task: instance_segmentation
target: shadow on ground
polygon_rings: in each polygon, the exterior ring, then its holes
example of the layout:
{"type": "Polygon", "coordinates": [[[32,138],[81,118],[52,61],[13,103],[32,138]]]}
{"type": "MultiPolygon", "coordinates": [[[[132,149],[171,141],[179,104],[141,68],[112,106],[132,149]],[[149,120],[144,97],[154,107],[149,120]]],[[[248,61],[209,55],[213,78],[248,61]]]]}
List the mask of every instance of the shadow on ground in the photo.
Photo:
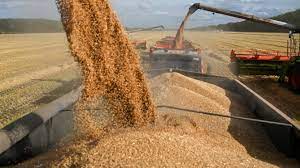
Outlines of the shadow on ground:
{"type": "Polygon", "coordinates": [[[79,79],[75,79],[68,81],[60,80],[56,80],[34,79],[38,81],[55,82],[61,83],[61,86],[55,89],[48,93],[47,93],[41,98],[33,102],[33,104],[37,105],[41,106],[39,105],[47,104],[66,94],[77,88],[81,85],[81,80],[79,79]]]}

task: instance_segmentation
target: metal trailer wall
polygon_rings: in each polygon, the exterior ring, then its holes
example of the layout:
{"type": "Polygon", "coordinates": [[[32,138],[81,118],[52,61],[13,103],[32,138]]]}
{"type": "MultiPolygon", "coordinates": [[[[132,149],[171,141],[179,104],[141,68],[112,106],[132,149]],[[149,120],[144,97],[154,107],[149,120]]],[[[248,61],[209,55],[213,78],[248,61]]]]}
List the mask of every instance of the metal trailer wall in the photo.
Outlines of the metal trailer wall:
{"type": "Polygon", "coordinates": [[[263,125],[270,138],[272,142],[277,148],[281,152],[285,154],[290,157],[295,157],[300,161],[300,126],[285,114],[281,111],[252,90],[245,85],[241,82],[235,79],[236,87],[236,91],[242,95],[247,99],[247,103],[251,111],[256,114],[259,119],[285,123],[291,126],[280,126],[264,124],[263,125]]]}
{"type": "Polygon", "coordinates": [[[170,71],[181,73],[199,80],[207,82],[216,85],[225,89],[239,94],[247,100],[247,105],[250,111],[255,114],[257,118],[261,120],[272,121],[281,123],[285,123],[286,125],[262,124],[275,147],[277,148],[277,150],[283,153],[287,156],[297,158],[300,162],[300,125],[298,124],[280,110],[263,98],[237,79],[230,79],[223,77],[202,74],[175,69],[173,69],[170,71]]]}
{"type": "Polygon", "coordinates": [[[31,113],[24,117],[16,121],[4,128],[0,130],[0,166],[10,165],[20,161],[37,155],[48,150],[52,146],[55,144],[62,138],[72,131],[73,125],[73,111],[62,111],[65,109],[73,105],[78,99],[80,94],[81,88],[79,88],[69,93],[45,106],[35,112],[31,113]]]}

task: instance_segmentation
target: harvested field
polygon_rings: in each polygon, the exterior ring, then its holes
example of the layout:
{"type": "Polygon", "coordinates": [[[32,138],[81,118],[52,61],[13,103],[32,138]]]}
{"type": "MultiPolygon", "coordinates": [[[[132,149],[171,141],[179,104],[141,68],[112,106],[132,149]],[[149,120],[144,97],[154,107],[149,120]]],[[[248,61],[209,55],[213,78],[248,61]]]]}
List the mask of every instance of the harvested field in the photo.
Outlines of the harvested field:
{"type": "Polygon", "coordinates": [[[66,40],[64,34],[4,34],[0,36],[0,51],[1,55],[0,60],[0,115],[0,128],[27,114],[67,93],[80,85],[80,74],[78,69],[68,51],[66,40]]]}
{"type": "Polygon", "coordinates": [[[80,82],[79,74],[76,67],[74,67],[63,71],[51,74],[49,74],[45,77],[32,79],[29,81],[1,92],[0,95],[0,110],[2,113],[0,119],[0,129],[15,120],[29,113],[34,111],[44,105],[49,103],[54,100],[75,89],[80,86],[81,80],[80,82]]]}
{"type": "Polygon", "coordinates": [[[270,50],[277,50],[282,52],[286,52],[286,46],[288,38],[288,34],[282,33],[256,33],[234,32],[196,32],[191,31],[187,33],[186,38],[191,39],[195,39],[192,41],[199,45],[203,48],[207,48],[213,50],[217,54],[221,53],[225,55],[225,56],[229,56],[231,49],[238,50],[247,50],[251,49],[270,50]]]}
{"type": "MultiPolygon", "coordinates": [[[[159,113],[159,117],[155,126],[139,128],[130,128],[106,131],[102,128],[101,136],[96,139],[85,139],[71,143],[63,144],[64,148],[55,149],[49,152],[23,164],[18,167],[32,167],[33,165],[41,167],[106,167],[134,166],[147,167],[285,167],[298,167],[299,163],[294,160],[288,159],[281,154],[277,152],[260,126],[252,123],[221,118],[190,113],[184,110],[180,111],[168,108],[158,108],[159,113]]],[[[159,106],[171,106],[202,111],[213,112],[221,114],[254,117],[244,107],[240,97],[237,95],[214,85],[192,79],[176,73],[167,73],[149,80],[154,99],[159,106]]]]}
{"type": "Polygon", "coordinates": [[[73,64],[73,59],[69,55],[65,36],[62,34],[12,34],[10,35],[0,35],[0,52],[1,56],[0,61],[0,70],[1,68],[0,79],[1,81],[5,79],[20,75],[28,74],[37,71],[53,66],[57,66],[65,64],[73,64]]]}

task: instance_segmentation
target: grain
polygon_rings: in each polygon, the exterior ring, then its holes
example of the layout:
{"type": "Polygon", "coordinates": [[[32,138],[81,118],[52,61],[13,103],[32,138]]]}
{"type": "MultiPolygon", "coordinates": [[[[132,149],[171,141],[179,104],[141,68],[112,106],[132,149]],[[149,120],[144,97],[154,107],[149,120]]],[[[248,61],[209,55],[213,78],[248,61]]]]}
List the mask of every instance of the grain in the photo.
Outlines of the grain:
{"type": "MultiPolygon", "coordinates": [[[[146,127],[134,128],[123,128],[111,130],[108,132],[102,131],[98,138],[84,139],[63,145],[64,148],[60,148],[36,159],[46,167],[50,166],[55,167],[284,167],[296,167],[300,165],[294,160],[290,160],[279,154],[263,131],[260,126],[234,120],[196,114],[185,111],[177,111],[172,109],[158,108],[158,117],[155,125],[150,125],[146,127]]],[[[158,105],[169,105],[202,111],[212,111],[216,113],[231,115],[232,113],[242,115],[249,113],[244,107],[239,107],[241,103],[241,98],[228,91],[211,84],[195,80],[176,73],[167,73],[150,80],[150,84],[153,95],[153,98],[158,105]],[[219,101],[226,102],[219,104],[214,98],[216,90],[220,93],[219,101]],[[202,89],[207,97],[198,92],[194,92],[198,87],[202,89]]],[[[109,117],[102,117],[103,120],[109,120],[109,117]]],[[[106,122],[101,121],[98,125],[102,125],[106,122]]]]}
{"type": "MultiPolygon", "coordinates": [[[[228,119],[193,114],[166,108],[159,108],[156,123],[151,125],[147,123],[154,123],[155,118],[154,106],[138,61],[136,54],[125,35],[111,8],[106,0],[73,0],[65,1],[58,1],[72,54],[81,65],[84,78],[84,87],[82,102],[77,105],[76,120],[84,134],[63,145],[64,148],[59,148],[33,160],[29,167],[39,162],[39,167],[142,167],[279,167],[283,166],[294,167],[299,165],[278,154],[264,133],[258,131],[246,123],[237,123],[228,119]],[[106,127],[115,121],[115,117],[123,126],[138,126],[140,127],[106,127]]],[[[158,105],[170,106],[229,115],[247,113],[247,109],[243,107],[239,96],[214,85],[192,79],[176,73],[168,73],[154,78],[150,82],[153,98],[158,105]]],[[[28,167],[24,163],[23,167],[28,167]]]]}
{"type": "MultiPolygon", "coordinates": [[[[131,45],[116,15],[112,10],[107,0],[88,0],[84,1],[78,0],[57,0],[57,4],[60,10],[62,20],[68,39],[71,52],[75,59],[80,65],[84,80],[84,87],[82,99],[83,104],[88,103],[92,104],[100,98],[104,98],[107,108],[114,114],[115,122],[122,126],[140,126],[149,124],[154,122],[155,118],[154,106],[150,97],[143,73],[139,65],[139,60],[136,52],[131,45]]],[[[77,117],[78,125],[84,125],[86,124],[82,118],[89,113],[80,114],[78,111],[77,117]]]]}
{"type": "Polygon", "coordinates": [[[176,49],[183,49],[184,47],[184,28],[187,21],[192,14],[190,11],[189,11],[182,22],[178,30],[177,31],[176,36],[174,42],[173,48],[176,49]]]}

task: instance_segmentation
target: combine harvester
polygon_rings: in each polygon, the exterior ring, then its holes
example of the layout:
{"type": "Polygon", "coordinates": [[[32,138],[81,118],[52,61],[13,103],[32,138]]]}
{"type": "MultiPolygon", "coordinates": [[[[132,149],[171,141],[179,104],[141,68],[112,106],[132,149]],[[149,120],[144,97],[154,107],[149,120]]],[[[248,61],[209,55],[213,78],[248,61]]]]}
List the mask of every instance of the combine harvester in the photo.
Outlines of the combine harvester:
{"type": "MultiPolygon", "coordinates": [[[[146,50],[147,48],[147,41],[143,40],[144,41],[137,40],[133,40],[132,43],[135,48],[138,49],[146,50]]],[[[129,34],[145,31],[148,31],[160,28],[163,29],[165,29],[163,25],[161,25],[159,26],[152,27],[141,29],[139,29],[126,32],[129,34]]]]}
{"type": "Polygon", "coordinates": [[[155,45],[150,48],[150,55],[149,53],[150,60],[150,64],[152,69],[161,69],[165,68],[170,69],[181,69],[187,71],[205,74],[207,71],[207,67],[204,63],[201,56],[201,49],[194,47],[192,42],[184,39],[183,32],[184,34],[184,26],[190,15],[187,15],[181,25],[177,32],[176,37],[168,36],[156,42],[155,45]]]}
{"type": "Polygon", "coordinates": [[[285,78],[288,77],[288,82],[291,88],[295,90],[300,90],[300,29],[293,25],[283,22],[275,20],[269,19],[260,18],[255,16],[229,10],[216,8],[200,4],[194,4],[191,8],[191,13],[194,13],[197,9],[201,9],[212,12],[243,19],[251,21],[270,25],[289,30],[289,40],[287,44],[287,52],[283,53],[278,51],[261,51],[257,50],[239,51],[231,50],[231,68],[233,72],[237,75],[274,75],[279,76],[279,82],[285,82],[285,78]],[[299,34],[298,38],[295,34],[299,34]]]}
{"type": "Polygon", "coordinates": [[[155,45],[150,48],[150,55],[149,53],[151,69],[161,69],[165,68],[170,69],[170,68],[175,69],[181,69],[187,71],[201,73],[203,74],[206,73],[207,68],[203,61],[201,57],[201,50],[197,48],[194,47],[191,42],[186,40],[183,42],[183,46],[179,49],[174,47],[174,45],[175,37],[168,36],[158,41],[157,41],[155,45]]]}
{"type": "MultiPolygon", "coordinates": [[[[175,65],[180,65],[179,60],[185,56],[193,58],[199,63],[199,50],[191,46],[190,42],[183,40],[183,26],[181,26],[177,37],[167,37],[158,42],[151,49],[151,55],[155,61],[156,65],[160,63],[166,67],[151,70],[159,74],[172,71],[180,73],[190,77],[216,85],[243,97],[246,101],[244,106],[250,111],[255,114],[256,118],[249,118],[242,116],[230,116],[220,115],[204,112],[201,115],[209,115],[212,117],[219,117],[228,118],[242,122],[248,122],[262,125],[264,129],[268,134],[272,142],[276,148],[287,156],[300,159],[300,125],[294,121],[285,114],[238,80],[222,77],[212,76],[201,73],[201,70],[196,71],[190,71],[190,67],[168,67],[174,63],[173,59],[179,58],[175,65]],[[171,63],[163,63],[161,59],[165,59],[165,56],[171,56],[171,63]]],[[[80,96],[81,87],[71,92],[36,111],[29,114],[0,130],[0,165],[9,165],[35,156],[46,151],[58,142],[62,138],[73,131],[73,112],[71,108],[80,96]]],[[[198,9],[204,9],[215,12],[225,10],[218,10],[198,3],[191,6],[188,16],[192,14],[198,9]]],[[[235,13],[235,15],[240,15],[240,13],[235,13]]],[[[294,66],[299,65],[295,63],[294,66]]]]}

